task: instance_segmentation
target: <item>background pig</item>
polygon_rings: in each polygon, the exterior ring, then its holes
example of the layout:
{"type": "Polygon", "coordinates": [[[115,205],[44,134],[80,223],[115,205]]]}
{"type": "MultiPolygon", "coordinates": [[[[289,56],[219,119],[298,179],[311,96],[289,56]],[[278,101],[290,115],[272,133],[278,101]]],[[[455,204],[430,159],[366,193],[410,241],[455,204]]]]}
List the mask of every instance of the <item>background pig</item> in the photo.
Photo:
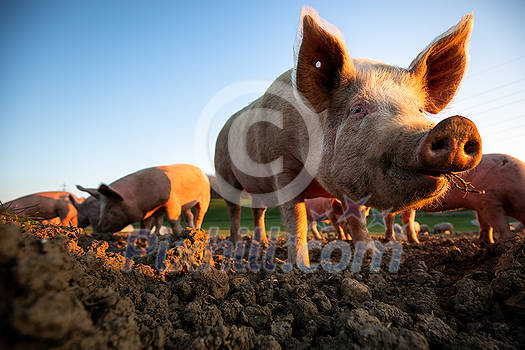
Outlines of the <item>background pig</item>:
{"type": "Polygon", "coordinates": [[[403,227],[400,225],[396,223],[395,223],[393,228],[396,235],[398,235],[400,238],[403,234],[403,227]]]}
{"type": "Polygon", "coordinates": [[[346,233],[344,232],[342,227],[339,225],[338,218],[335,213],[332,209],[332,204],[335,199],[329,198],[314,198],[312,199],[305,199],[307,217],[310,227],[315,239],[320,240],[324,239],[317,229],[317,223],[316,218],[323,217],[323,220],[328,219],[337,234],[339,239],[345,240],[347,239],[351,239],[350,233],[348,231],[348,238],[346,233]]]}
{"type": "MultiPolygon", "coordinates": [[[[464,208],[476,211],[480,230],[480,237],[487,243],[493,243],[493,229],[497,232],[499,240],[507,240],[514,236],[509,227],[508,216],[512,217],[525,225],[525,164],[517,158],[503,154],[484,154],[478,166],[471,170],[459,174],[465,181],[469,182],[478,190],[484,190],[485,194],[465,193],[454,186],[439,200],[421,207],[419,211],[430,212],[437,212],[464,208]]],[[[409,224],[415,219],[415,211],[410,211],[401,216],[404,224],[409,224]]],[[[417,242],[417,234],[406,232],[411,240],[417,242]]]]}
{"type": "Polygon", "coordinates": [[[448,222],[443,222],[441,223],[435,224],[433,228],[433,233],[436,234],[451,234],[453,231],[453,224],[448,222]]]}
{"type": "Polygon", "coordinates": [[[509,224],[511,232],[519,232],[523,231],[524,227],[524,225],[522,223],[518,222],[512,222],[509,224]]]}
{"type": "MultiPolygon", "coordinates": [[[[403,223],[403,227],[406,232],[407,240],[411,243],[419,243],[417,236],[420,230],[420,225],[415,220],[415,210],[410,210],[401,212],[401,219],[403,223]]],[[[394,229],[395,213],[387,212],[383,211],[383,216],[385,227],[385,238],[390,239],[395,239],[397,233],[394,229]]],[[[428,232],[428,226],[427,229],[428,232]]]]}
{"type": "MultiPolygon", "coordinates": [[[[208,178],[199,168],[186,164],[175,164],[177,165],[162,166],[144,169],[126,176],[108,185],[102,183],[97,190],[91,189],[85,190],[99,200],[100,213],[98,223],[94,229],[94,233],[103,232],[117,232],[129,224],[140,221],[151,220],[152,215],[159,210],[164,210],[176,237],[182,230],[180,223],[180,216],[182,212],[186,212],[194,206],[196,210],[195,228],[200,228],[205,214],[208,208],[210,200],[210,190],[208,178]]],[[[193,217],[187,224],[193,226],[193,217]]]]}
{"type": "MultiPolygon", "coordinates": [[[[313,9],[304,6],[301,16],[293,68],[276,79],[263,96],[232,116],[225,124],[217,139],[215,153],[216,175],[221,194],[226,200],[231,222],[231,241],[239,241],[240,213],[240,196],[243,189],[252,194],[252,207],[255,227],[259,227],[264,241],[264,207],[279,205],[288,236],[289,261],[309,267],[306,241],[307,225],[304,199],[317,197],[338,198],[346,211],[349,200],[395,212],[422,205],[445,191],[449,182],[445,174],[467,170],[475,166],[481,158],[481,140],[474,124],[468,119],[457,116],[446,119],[435,125],[423,113],[435,114],[444,109],[454,97],[467,68],[468,45],[474,18],[469,15],[423,50],[406,69],[364,59],[353,59],[349,55],[341,32],[321,19],[313,9]]],[[[352,238],[357,241],[370,240],[365,221],[351,216],[356,229],[352,231],[352,238]]]]}
{"type": "Polygon", "coordinates": [[[59,218],[61,224],[66,225],[70,223],[77,226],[77,211],[73,205],[69,202],[69,195],[78,202],[82,202],[78,198],[68,192],[60,191],[51,191],[49,192],[42,192],[24,196],[4,204],[4,208],[8,208],[7,211],[22,216],[33,216],[47,220],[49,222],[56,222],[54,218],[59,218]],[[19,210],[23,208],[28,208],[24,210],[19,210]]]}

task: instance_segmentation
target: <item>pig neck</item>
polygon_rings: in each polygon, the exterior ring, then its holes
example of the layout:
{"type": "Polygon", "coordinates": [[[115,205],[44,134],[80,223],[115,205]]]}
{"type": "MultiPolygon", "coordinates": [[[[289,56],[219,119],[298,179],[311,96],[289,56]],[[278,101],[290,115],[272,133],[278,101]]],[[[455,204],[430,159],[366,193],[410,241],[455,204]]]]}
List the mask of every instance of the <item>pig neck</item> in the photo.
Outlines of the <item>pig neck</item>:
{"type": "Polygon", "coordinates": [[[329,170],[333,161],[333,156],[335,147],[335,143],[337,135],[337,128],[328,126],[327,123],[328,115],[328,111],[326,110],[321,112],[322,122],[324,132],[323,135],[321,153],[322,151],[320,165],[315,180],[322,188],[334,198],[343,199],[343,194],[337,190],[337,186],[333,184],[329,170]]]}

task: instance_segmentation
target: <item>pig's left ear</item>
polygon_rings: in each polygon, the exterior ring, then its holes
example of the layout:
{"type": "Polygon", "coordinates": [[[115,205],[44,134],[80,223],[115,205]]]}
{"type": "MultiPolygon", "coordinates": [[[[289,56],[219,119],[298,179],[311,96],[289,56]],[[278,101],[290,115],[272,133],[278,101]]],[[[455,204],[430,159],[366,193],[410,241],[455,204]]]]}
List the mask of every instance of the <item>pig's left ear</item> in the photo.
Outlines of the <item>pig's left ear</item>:
{"type": "Polygon", "coordinates": [[[355,75],[355,71],[351,59],[348,54],[343,37],[338,29],[321,19],[315,10],[306,6],[302,10],[299,30],[294,51],[295,61],[292,77],[293,88],[307,99],[318,113],[329,106],[334,90],[338,88],[341,82],[355,75]]]}
{"type": "Polygon", "coordinates": [[[444,109],[451,101],[455,95],[466,72],[469,60],[468,51],[470,37],[473,26],[473,13],[463,17],[459,23],[437,38],[424,50],[419,55],[410,65],[408,69],[413,74],[420,80],[428,95],[425,110],[430,113],[435,114],[444,109]]]}
{"type": "Polygon", "coordinates": [[[100,194],[96,189],[92,188],[87,188],[87,189],[80,185],[76,185],[77,189],[81,191],[89,193],[89,194],[98,199],[100,199],[100,194]]]}
{"type": "Polygon", "coordinates": [[[122,196],[116,191],[109,186],[105,184],[101,184],[98,189],[99,193],[109,198],[116,199],[114,200],[122,201],[124,200],[122,196]]]}

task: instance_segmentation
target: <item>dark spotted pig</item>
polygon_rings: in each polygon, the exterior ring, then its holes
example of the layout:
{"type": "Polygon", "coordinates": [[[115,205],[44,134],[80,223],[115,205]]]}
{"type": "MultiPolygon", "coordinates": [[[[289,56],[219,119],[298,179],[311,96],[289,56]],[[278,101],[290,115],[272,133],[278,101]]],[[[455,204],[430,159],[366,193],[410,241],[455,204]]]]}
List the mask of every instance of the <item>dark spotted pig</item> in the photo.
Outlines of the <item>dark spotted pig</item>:
{"type": "MultiPolygon", "coordinates": [[[[100,202],[97,198],[99,192],[95,189],[87,189],[77,184],[77,188],[82,191],[92,194],[82,202],[78,202],[74,197],[70,196],[69,199],[77,211],[77,217],[78,227],[85,228],[90,225],[94,232],[98,225],[100,214],[100,202]]],[[[163,222],[165,211],[162,207],[152,215],[147,218],[140,221],[140,229],[151,230],[155,225],[155,233],[159,235],[163,222]]],[[[183,213],[189,226],[194,227],[193,216],[190,209],[189,209],[183,213]]]]}
{"type": "MultiPolygon", "coordinates": [[[[192,206],[196,208],[195,228],[200,228],[205,214],[208,208],[211,194],[208,177],[197,167],[187,164],[177,164],[165,166],[147,168],[131,174],[117,180],[109,185],[101,184],[98,189],[85,189],[100,201],[99,208],[100,212],[99,219],[94,232],[118,232],[129,224],[136,222],[148,220],[157,213],[165,212],[176,237],[182,230],[180,219],[181,213],[186,213],[192,206]]],[[[192,216],[188,223],[190,227],[194,225],[192,216]]],[[[187,215],[185,219],[190,219],[187,215]]]]}

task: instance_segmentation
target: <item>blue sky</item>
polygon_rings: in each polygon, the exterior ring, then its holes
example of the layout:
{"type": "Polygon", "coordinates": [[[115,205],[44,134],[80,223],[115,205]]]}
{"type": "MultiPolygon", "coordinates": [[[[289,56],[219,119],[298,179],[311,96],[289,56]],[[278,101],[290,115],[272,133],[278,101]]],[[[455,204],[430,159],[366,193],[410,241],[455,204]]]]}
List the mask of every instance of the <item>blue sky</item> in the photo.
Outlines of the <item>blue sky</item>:
{"type": "Polygon", "coordinates": [[[321,17],[341,29],[351,56],[369,58],[404,67],[434,38],[458,22],[464,14],[474,12],[475,23],[470,47],[471,65],[456,101],[440,117],[462,114],[476,123],[483,139],[484,153],[507,153],[525,161],[525,1],[520,1],[309,1],[241,1],[237,2],[203,1],[18,1],[0,2],[0,201],[7,201],[30,193],[63,189],[81,196],[74,186],[96,187],[101,182],[109,183],[125,175],[146,167],[177,163],[188,163],[200,166],[209,174],[214,170],[196,157],[195,142],[213,146],[216,135],[229,115],[260,95],[259,88],[293,66],[293,48],[301,7],[307,3],[318,11],[321,17]],[[204,110],[220,91],[238,82],[245,82],[254,92],[248,94],[232,92],[207,129],[195,130],[204,110]]]}

